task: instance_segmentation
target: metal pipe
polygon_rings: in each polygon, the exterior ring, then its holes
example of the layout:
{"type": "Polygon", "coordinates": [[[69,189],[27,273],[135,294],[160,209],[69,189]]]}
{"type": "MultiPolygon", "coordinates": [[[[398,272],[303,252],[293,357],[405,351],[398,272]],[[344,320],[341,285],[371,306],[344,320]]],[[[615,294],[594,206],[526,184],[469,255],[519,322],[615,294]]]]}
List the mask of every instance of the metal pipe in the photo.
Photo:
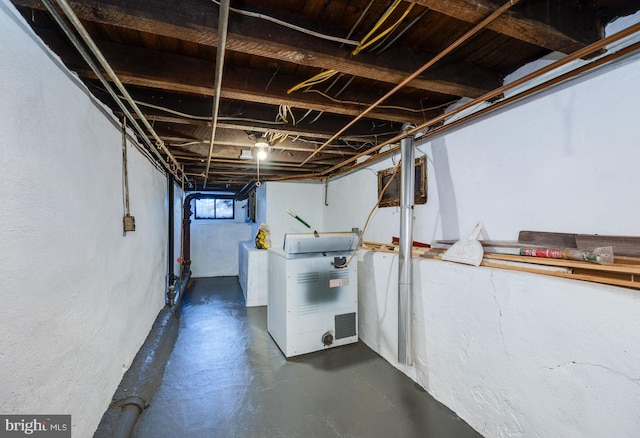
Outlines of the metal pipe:
{"type": "Polygon", "coordinates": [[[53,4],[50,0],[43,0],[42,2],[53,18],[67,36],[102,84],[118,106],[129,120],[148,146],[165,168],[168,168],[168,164],[163,158],[137,122],[129,110],[124,104],[88,53],[82,44],[77,38],[73,32],[68,26],[53,4]]]}
{"type": "MultiPolygon", "coordinates": [[[[635,24],[612,35],[595,42],[567,56],[506,85],[500,87],[448,112],[427,121],[417,126],[406,133],[402,133],[386,141],[356,155],[332,167],[321,172],[320,175],[326,175],[357,160],[366,155],[371,155],[386,146],[400,141],[408,135],[413,135],[431,126],[444,121],[448,118],[467,109],[483,102],[492,100],[507,91],[517,87],[580,58],[586,57],[600,50],[609,45],[640,31],[640,23],[635,24]]],[[[351,171],[370,164],[365,161],[349,169],[351,171]]],[[[444,132],[454,124],[444,126],[437,132],[444,132]]],[[[510,98],[516,100],[526,92],[525,91],[510,98]]],[[[475,113],[467,116],[466,120],[472,120],[476,115],[475,113]]],[[[583,73],[588,66],[580,67],[580,73],[583,73]]],[[[420,138],[421,140],[433,133],[428,133],[420,138]]],[[[594,60],[595,66],[600,65],[594,60]]],[[[629,55],[626,51],[623,55],[629,55]]]]}
{"type": "Polygon", "coordinates": [[[190,274],[190,267],[191,263],[190,256],[190,225],[191,221],[190,216],[192,215],[191,208],[191,200],[199,197],[200,193],[195,193],[187,196],[183,203],[182,228],[183,244],[182,242],[183,252],[182,261],[181,263],[183,275],[185,273],[190,274]]]}
{"type": "Polygon", "coordinates": [[[378,106],[383,102],[421,74],[445,56],[452,52],[475,34],[484,28],[520,0],[509,0],[502,6],[442,51],[405,79],[382,97],[372,104],[331,137],[317,149],[306,159],[299,166],[303,166],[330,143],[351,127],[359,120],[378,106]]]}
{"type": "MultiPolygon", "coordinates": [[[[412,251],[413,219],[415,175],[414,140],[412,136],[408,136],[401,140],[401,169],[400,202],[401,206],[398,281],[398,362],[407,365],[413,365],[412,316],[411,298],[413,286],[412,251]]],[[[408,132],[414,125],[404,124],[403,132],[408,132]]]]}
{"type": "Polygon", "coordinates": [[[165,153],[176,166],[179,165],[162,140],[157,134],[115,73],[76,15],[66,0],[55,0],[76,30],[82,39],[101,65],[137,115],[165,153]]]}
{"type": "Polygon", "coordinates": [[[174,267],[174,237],[175,239],[174,230],[175,223],[174,216],[174,183],[173,178],[169,175],[167,175],[167,185],[168,207],[168,249],[167,260],[168,264],[167,283],[167,302],[170,307],[173,307],[175,299],[175,281],[176,279],[174,267]]]}
{"type": "Polygon", "coordinates": [[[194,199],[202,199],[213,198],[217,195],[212,194],[192,193],[185,197],[183,204],[182,227],[182,243],[183,253],[181,265],[183,276],[186,272],[189,276],[191,272],[190,269],[191,262],[190,255],[190,227],[192,211],[191,210],[191,201],[194,199]]]}
{"type": "Polygon", "coordinates": [[[130,215],[130,202],[129,195],[128,172],[127,147],[126,136],[127,138],[126,129],[126,117],[123,117],[122,125],[122,129],[123,167],[123,180],[125,195],[125,215],[130,215]]]}
{"type": "Polygon", "coordinates": [[[226,46],[230,0],[221,0],[219,11],[218,34],[218,43],[216,57],[216,65],[214,91],[214,97],[212,113],[212,128],[207,165],[203,185],[203,187],[206,187],[212,157],[218,118],[220,98],[224,63],[224,58],[226,46]]]}
{"type": "Polygon", "coordinates": [[[117,429],[114,434],[114,438],[130,438],[139,416],[144,411],[145,403],[140,397],[134,396],[124,401],[117,429]]]}

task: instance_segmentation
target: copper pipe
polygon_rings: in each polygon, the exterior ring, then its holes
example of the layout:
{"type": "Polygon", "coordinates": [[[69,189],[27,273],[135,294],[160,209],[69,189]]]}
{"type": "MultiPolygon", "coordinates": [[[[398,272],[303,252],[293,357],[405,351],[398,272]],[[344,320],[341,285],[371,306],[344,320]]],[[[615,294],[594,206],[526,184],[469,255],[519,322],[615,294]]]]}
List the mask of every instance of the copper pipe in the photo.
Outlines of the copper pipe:
{"type": "MultiPolygon", "coordinates": [[[[379,150],[383,147],[398,142],[408,135],[413,135],[429,126],[444,121],[451,116],[456,114],[480,103],[496,97],[503,93],[573,61],[587,56],[603,48],[608,45],[640,31],[640,23],[637,23],[610,36],[595,42],[553,63],[539,69],[511,83],[498,88],[478,98],[448,112],[430,120],[405,133],[401,134],[344,161],[320,173],[325,175],[350,163],[351,163],[364,156],[369,155],[379,150]]],[[[442,127],[438,132],[446,131],[460,122],[456,122],[442,127]]],[[[578,70],[583,74],[585,68],[594,65],[599,65],[594,61],[587,66],[582,67],[578,70]]],[[[466,117],[465,121],[471,120],[477,116],[479,112],[466,117]]],[[[624,55],[631,53],[622,49],[624,55]]],[[[511,98],[522,97],[522,93],[511,98]]],[[[357,168],[367,165],[363,162],[357,168]]],[[[427,136],[424,135],[419,138],[423,139],[427,136]]],[[[347,171],[352,171],[356,169],[352,168],[347,171]]],[[[618,52],[612,56],[618,55],[618,52]]]]}
{"type": "MultiPolygon", "coordinates": [[[[310,160],[330,143],[337,138],[367,114],[430,67],[457,48],[493,21],[520,0],[510,0],[470,30],[409,76],[378,100],[371,105],[335,134],[331,137],[317,149],[306,159],[299,165],[302,166],[310,160]]],[[[411,134],[406,135],[412,135],[415,131],[411,134]]]]}

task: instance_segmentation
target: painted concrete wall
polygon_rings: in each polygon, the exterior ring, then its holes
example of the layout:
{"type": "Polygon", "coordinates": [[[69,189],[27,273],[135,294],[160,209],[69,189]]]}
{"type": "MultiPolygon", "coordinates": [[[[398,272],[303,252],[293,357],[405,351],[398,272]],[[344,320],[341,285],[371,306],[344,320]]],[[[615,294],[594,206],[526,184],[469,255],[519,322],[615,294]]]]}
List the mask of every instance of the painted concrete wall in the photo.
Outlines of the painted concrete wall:
{"type": "Polygon", "coordinates": [[[272,248],[282,248],[284,241],[284,234],[289,233],[309,233],[315,230],[319,232],[328,230],[324,225],[323,211],[324,193],[323,185],[319,183],[268,182],[259,187],[257,193],[257,200],[258,204],[255,231],[261,222],[266,223],[270,229],[272,248]],[[290,209],[311,226],[309,229],[286,212],[290,209]]]}
{"type": "Polygon", "coordinates": [[[158,312],[164,304],[167,235],[166,178],[129,144],[130,211],[136,218],[136,231],[123,236],[122,146],[119,125],[37,38],[7,0],[0,0],[0,132],[0,165],[3,169],[0,186],[0,273],[3,308],[0,326],[0,412],[7,414],[72,414],[73,436],[87,437],[92,435],[117,386],[147,334],[158,312]]]}
{"type": "Polygon", "coordinates": [[[251,239],[251,225],[246,222],[246,201],[240,201],[235,203],[235,220],[198,220],[191,216],[191,266],[192,276],[197,277],[230,276],[238,275],[238,254],[239,242],[251,239]]]}
{"type": "MultiPolygon", "coordinates": [[[[360,254],[360,338],[415,380],[484,435],[493,437],[604,436],[633,437],[640,428],[640,351],[635,347],[640,331],[640,295],[633,290],[501,270],[425,260],[414,261],[414,301],[415,367],[403,367],[397,363],[397,256],[360,254]]],[[[429,159],[429,204],[415,207],[415,241],[465,237],[478,219],[484,222],[483,238],[515,240],[522,229],[603,234],[640,235],[637,219],[640,202],[639,144],[640,134],[635,107],[640,97],[640,56],[622,61],[531,98],[417,146],[429,159]]],[[[390,161],[329,182],[329,206],[325,210],[325,226],[333,228],[361,227],[377,195],[375,170],[392,166],[390,161]]],[[[399,233],[399,211],[395,207],[377,210],[365,239],[386,242],[399,233]]]]}

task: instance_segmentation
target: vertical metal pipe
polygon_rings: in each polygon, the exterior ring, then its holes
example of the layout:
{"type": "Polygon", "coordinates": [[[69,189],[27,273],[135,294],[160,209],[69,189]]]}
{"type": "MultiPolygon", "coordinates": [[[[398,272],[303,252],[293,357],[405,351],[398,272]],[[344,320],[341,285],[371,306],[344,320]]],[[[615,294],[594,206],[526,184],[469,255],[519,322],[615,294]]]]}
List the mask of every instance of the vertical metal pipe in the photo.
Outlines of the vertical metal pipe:
{"type": "Polygon", "coordinates": [[[169,306],[172,307],[175,299],[175,279],[176,281],[174,266],[174,230],[175,222],[174,218],[175,214],[174,209],[174,181],[172,175],[168,174],[167,177],[168,214],[168,253],[167,257],[168,261],[167,286],[167,298],[169,306]]]}
{"type": "Polygon", "coordinates": [[[190,227],[192,211],[191,210],[191,203],[192,199],[200,197],[200,193],[192,193],[186,197],[183,203],[182,225],[183,227],[183,245],[182,268],[183,276],[185,273],[190,274],[190,267],[191,263],[190,256],[190,227]]]}
{"type": "MultiPolygon", "coordinates": [[[[401,170],[400,203],[401,210],[400,223],[399,267],[398,272],[398,362],[402,364],[413,365],[412,320],[412,309],[411,302],[413,269],[412,268],[412,247],[413,215],[415,183],[415,175],[414,140],[413,136],[408,136],[401,140],[401,170]]],[[[406,123],[403,127],[404,132],[409,131],[413,126],[406,123]]]]}

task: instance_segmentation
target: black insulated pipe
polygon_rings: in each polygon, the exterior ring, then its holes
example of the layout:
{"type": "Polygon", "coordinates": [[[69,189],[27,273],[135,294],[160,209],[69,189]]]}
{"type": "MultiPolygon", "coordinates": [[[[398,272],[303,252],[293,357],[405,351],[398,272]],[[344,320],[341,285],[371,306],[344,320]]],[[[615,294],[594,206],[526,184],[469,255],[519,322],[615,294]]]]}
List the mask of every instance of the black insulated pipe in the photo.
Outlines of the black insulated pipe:
{"type": "Polygon", "coordinates": [[[217,197],[220,195],[200,193],[192,193],[185,197],[183,207],[182,223],[183,229],[183,249],[182,272],[190,274],[191,273],[190,268],[191,263],[190,232],[191,215],[193,214],[191,210],[191,203],[193,199],[208,199],[217,197]]]}
{"type": "MultiPolygon", "coordinates": [[[[113,396],[111,403],[94,434],[94,438],[130,438],[139,417],[150,403],[161,383],[165,368],[178,336],[180,304],[178,299],[178,305],[173,308],[166,306],[159,312],[153,325],[144,343],[136,355],[130,367],[125,374],[113,396]]],[[[182,296],[189,278],[188,273],[179,283],[179,290],[178,297],[182,296]]]]}

